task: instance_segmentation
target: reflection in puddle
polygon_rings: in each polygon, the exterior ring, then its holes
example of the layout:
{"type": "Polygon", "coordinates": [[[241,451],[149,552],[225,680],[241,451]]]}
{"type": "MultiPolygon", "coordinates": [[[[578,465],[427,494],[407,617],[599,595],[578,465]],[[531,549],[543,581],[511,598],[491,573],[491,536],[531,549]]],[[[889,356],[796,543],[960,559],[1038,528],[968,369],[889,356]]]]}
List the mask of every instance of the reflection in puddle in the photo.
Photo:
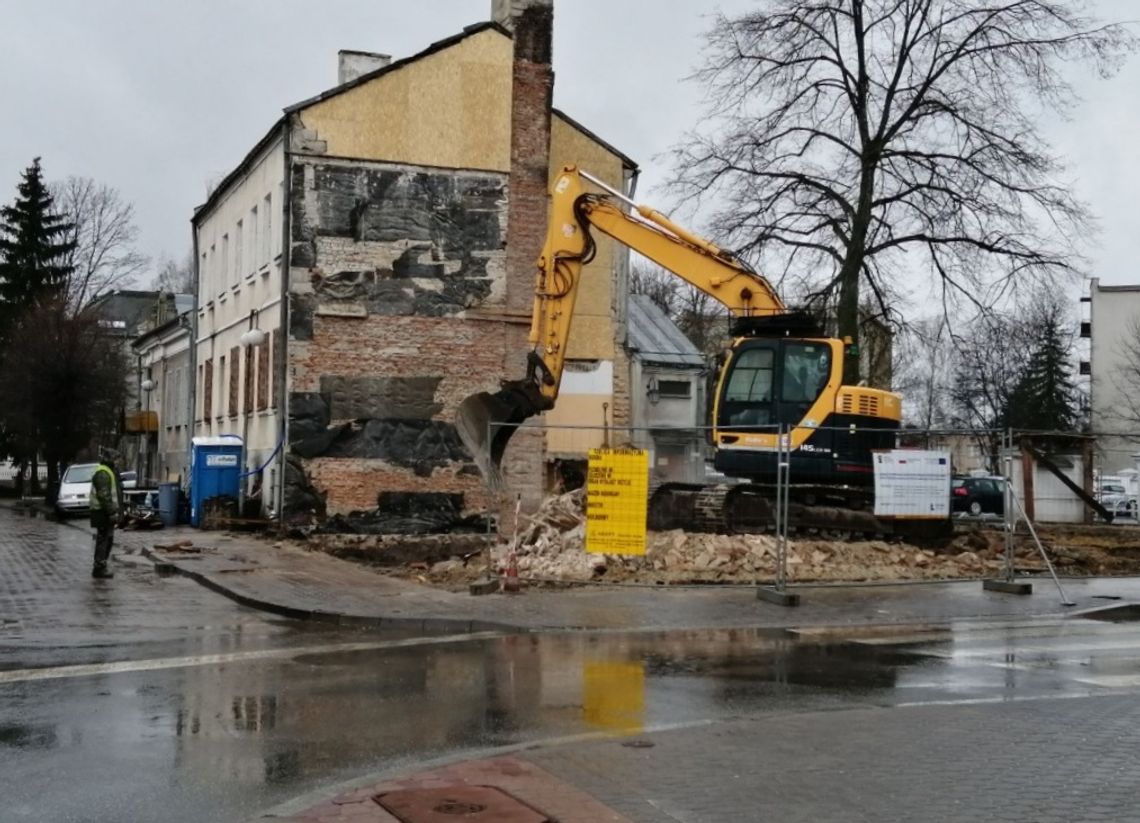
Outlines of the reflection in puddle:
{"type": "Polygon", "coordinates": [[[7,746],[18,749],[54,749],[60,744],[55,727],[48,725],[31,725],[5,724],[0,726],[0,745],[7,746]]]}
{"type": "Polygon", "coordinates": [[[181,764],[211,781],[225,777],[259,785],[320,779],[330,773],[410,755],[420,758],[471,748],[509,744],[592,731],[632,736],[656,725],[783,707],[806,695],[873,694],[894,688],[897,668],[871,659],[864,648],[801,642],[783,632],[728,630],[592,635],[578,633],[517,635],[445,645],[408,646],[298,655],[294,660],[234,667],[220,682],[216,671],[206,668],[185,671],[172,724],[181,764]],[[225,757],[216,756],[219,744],[225,746],[225,757]]]}
{"type": "Polygon", "coordinates": [[[640,662],[587,661],[583,668],[583,719],[589,726],[622,734],[635,734],[644,730],[645,706],[645,665],[640,662]]]}

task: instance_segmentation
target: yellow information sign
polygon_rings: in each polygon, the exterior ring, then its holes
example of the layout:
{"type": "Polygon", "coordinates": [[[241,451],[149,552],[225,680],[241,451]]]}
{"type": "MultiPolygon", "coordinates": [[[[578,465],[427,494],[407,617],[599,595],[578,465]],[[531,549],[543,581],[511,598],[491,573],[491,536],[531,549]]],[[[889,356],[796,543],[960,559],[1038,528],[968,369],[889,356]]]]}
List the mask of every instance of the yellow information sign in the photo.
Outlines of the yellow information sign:
{"type": "Polygon", "coordinates": [[[648,487],[648,453],[643,450],[591,449],[589,453],[586,508],[586,550],[593,553],[645,555],[648,487]]]}

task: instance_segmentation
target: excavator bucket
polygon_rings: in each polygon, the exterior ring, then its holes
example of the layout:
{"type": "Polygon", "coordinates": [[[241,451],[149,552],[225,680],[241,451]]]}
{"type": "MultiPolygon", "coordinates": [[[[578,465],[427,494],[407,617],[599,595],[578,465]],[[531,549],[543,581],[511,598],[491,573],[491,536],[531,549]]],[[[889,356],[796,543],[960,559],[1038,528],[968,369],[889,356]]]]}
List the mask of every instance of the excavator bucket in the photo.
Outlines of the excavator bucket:
{"type": "Polygon", "coordinates": [[[508,442],[518,426],[531,416],[542,410],[523,389],[508,383],[496,393],[481,392],[467,397],[458,407],[455,424],[460,438],[472,456],[482,474],[493,490],[502,489],[501,461],[508,442]]]}

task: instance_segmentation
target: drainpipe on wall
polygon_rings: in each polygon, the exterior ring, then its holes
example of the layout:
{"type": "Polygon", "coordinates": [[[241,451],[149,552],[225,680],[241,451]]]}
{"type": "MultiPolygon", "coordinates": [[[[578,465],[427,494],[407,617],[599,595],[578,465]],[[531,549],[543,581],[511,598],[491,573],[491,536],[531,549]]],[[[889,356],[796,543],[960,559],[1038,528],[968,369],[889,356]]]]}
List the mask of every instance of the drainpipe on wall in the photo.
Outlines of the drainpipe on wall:
{"type": "Polygon", "coordinates": [[[280,322],[281,353],[275,352],[278,407],[278,440],[281,444],[281,452],[278,458],[279,469],[275,491],[277,516],[279,528],[284,528],[284,508],[286,461],[288,454],[287,441],[289,404],[288,387],[289,317],[291,252],[290,235],[292,158],[290,140],[290,123],[288,115],[282,123],[283,171],[282,211],[281,230],[282,234],[280,322]]]}
{"type": "Polygon", "coordinates": [[[194,280],[194,307],[191,313],[189,328],[189,367],[186,427],[187,437],[185,458],[186,474],[183,480],[188,485],[190,478],[190,468],[192,460],[192,442],[195,435],[196,420],[195,420],[198,386],[197,382],[199,314],[200,304],[200,279],[201,275],[198,239],[198,228],[192,219],[192,244],[194,280]]]}

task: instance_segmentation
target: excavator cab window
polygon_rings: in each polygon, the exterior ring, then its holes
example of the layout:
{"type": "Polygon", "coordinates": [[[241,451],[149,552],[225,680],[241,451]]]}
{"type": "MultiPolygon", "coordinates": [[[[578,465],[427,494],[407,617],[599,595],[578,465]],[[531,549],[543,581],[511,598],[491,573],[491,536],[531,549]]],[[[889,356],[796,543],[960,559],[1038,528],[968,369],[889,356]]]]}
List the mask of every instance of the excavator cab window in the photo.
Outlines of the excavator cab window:
{"type": "Polygon", "coordinates": [[[795,425],[801,422],[828,382],[831,370],[831,352],[828,344],[791,341],[749,343],[739,350],[728,366],[729,372],[720,401],[717,426],[736,431],[751,429],[772,430],[776,424],[795,425]]]}
{"type": "Polygon", "coordinates": [[[828,382],[831,368],[831,348],[823,343],[784,342],[782,348],[781,386],[778,422],[793,426],[801,422],[828,382]]]}
{"type": "Polygon", "coordinates": [[[773,391],[775,384],[776,351],[774,347],[764,346],[751,346],[739,352],[730,365],[731,369],[720,404],[719,425],[736,430],[758,427],[770,427],[774,424],[773,411],[773,391]]]}

